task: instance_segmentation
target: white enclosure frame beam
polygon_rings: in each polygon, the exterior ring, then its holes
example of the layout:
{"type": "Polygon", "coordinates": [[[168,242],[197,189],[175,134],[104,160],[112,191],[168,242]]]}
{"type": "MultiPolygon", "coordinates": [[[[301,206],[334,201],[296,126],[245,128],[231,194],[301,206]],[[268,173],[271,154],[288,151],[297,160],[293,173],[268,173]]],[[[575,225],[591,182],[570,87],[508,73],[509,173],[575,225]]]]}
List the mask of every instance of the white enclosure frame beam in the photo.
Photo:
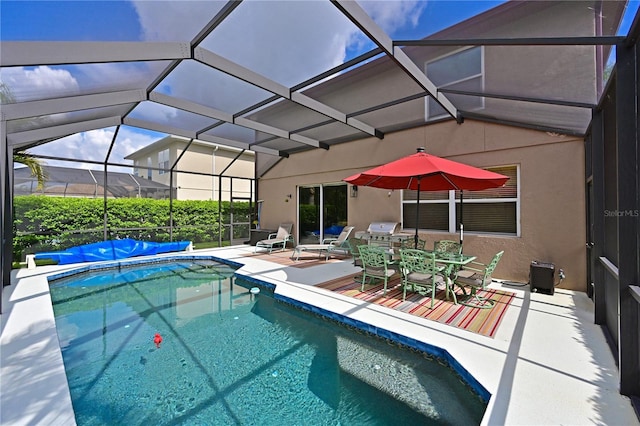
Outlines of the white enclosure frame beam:
{"type": "Polygon", "coordinates": [[[193,102],[173,97],[168,95],[153,92],[149,94],[149,100],[168,106],[224,122],[237,125],[253,130],[273,135],[279,137],[294,140],[317,148],[322,146],[321,142],[313,139],[296,135],[292,135],[286,130],[261,123],[242,117],[235,117],[229,113],[193,102]]]}
{"type": "Polygon", "coordinates": [[[394,47],[393,41],[388,36],[355,1],[349,0],[331,0],[338,9],[350,20],[357,26],[375,43],[405,72],[431,96],[456,120],[460,121],[456,107],[452,104],[446,96],[438,92],[436,86],[404,52],[398,47],[394,47]]]}
{"type": "Polygon", "coordinates": [[[101,129],[116,126],[122,124],[121,116],[114,116],[93,120],[89,120],[56,126],[45,127],[37,129],[7,134],[7,142],[14,148],[20,148],[25,145],[40,141],[53,139],[87,131],[101,129]]]}
{"type": "Polygon", "coordinates": [[[121,123],[129,126],[141,128],[171,135],[183,136],[183,137],[191,139],[191,138],[196,139],[197,137],[195,131],[191,131],[184,129],[139,119],[126,117],[121,123]]]}
{"type": "Polygon", "coordinates": [[[202,105],[194,102],[155,92],[151,92],[149,95],[149,100],[157,103],[203,116],[216,120],[228,122],[233,122],[233,115],[229,113],[213,108],[202,105]]]}
{"type": "Polygon", "coordinates": [[[0,67],[43,65],[82,64],[116,62],[129,62],[172,60],[188,59],[192,56],[189,42],[51,42],[3,41],[0,62],[0,67]]]}
{"type": "Polygon", "coordinates": [[[383,138],[382,132],[360,121],[353,118],[347,119],[347,115],[327,105],[313,99],[299,92],[293,92],[287,87],[265,77],[251,70],[233,62],[204,48],[198,47],[194,49],[194,59],[206,65],[253,85],[261,88],[316,112],[343,123],[358,130],[381,139],[383,138]]]}
{"type": "Polygon", "coordinates": [[[261,147],[257,145],[252,145],[245,143],[240,142],[233,140],[207,134],[200,134],[197,140],[210,142],[215,143],[222,145],[229,146],[241,149],[249,150],[276,156],[283,156],[283,153],[277,150],[261,147]]]}
{"type": "Polygon", "coordinates": [[[22,119],[69,112],[141,102],[147,99],[146,90],[142,89],[133,90],[83,95],[17,103],[3,105],[2,110],[4,120],[11,120],[22,119]]]}

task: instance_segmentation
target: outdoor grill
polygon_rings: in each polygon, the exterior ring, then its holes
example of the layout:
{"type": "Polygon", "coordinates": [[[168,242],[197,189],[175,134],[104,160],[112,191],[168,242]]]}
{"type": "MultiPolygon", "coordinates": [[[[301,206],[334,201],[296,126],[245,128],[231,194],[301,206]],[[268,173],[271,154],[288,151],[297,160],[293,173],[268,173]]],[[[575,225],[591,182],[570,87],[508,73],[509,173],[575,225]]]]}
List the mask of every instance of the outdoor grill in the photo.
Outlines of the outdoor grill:
{"type": "Polygon", "coordinates": [[[407,234],[398,233],[399,223],[395,222],[372,222],[367,229],[367,231],[358,231],[354,237],[366,240],[368,241],[369,245],[373,245],[393,248],[393,244],[397,244],[406,239],[411,238],[411,235],[407,234]]]}
{"type": "Polygon", "coordinates": [[[398,227],[400,223],[394,222],[372,222],[369,226],[366,232],[372,234],[387,235],[391,235],[395,234],[398,227]]]}

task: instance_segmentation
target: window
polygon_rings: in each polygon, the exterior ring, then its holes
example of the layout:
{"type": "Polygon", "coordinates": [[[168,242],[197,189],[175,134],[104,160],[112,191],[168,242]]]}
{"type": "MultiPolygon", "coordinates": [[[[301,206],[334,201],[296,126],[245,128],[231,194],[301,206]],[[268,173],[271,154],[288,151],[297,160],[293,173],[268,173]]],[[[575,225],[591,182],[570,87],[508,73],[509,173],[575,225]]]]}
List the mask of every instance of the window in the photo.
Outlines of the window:
{"type": "Polygon", "coordinates": [[[134,160],[134,170],[133,172],[134,176],[138,177],[140,176],[139,165],[139,160],[134,160]]]}
{"type": "MultiPolygon", "coordinates": [[[[483,47],[473,47],[452,54],[427,63],[425,67],[425,75],[440,89],[445,88],[481,92],[483,88],[483,47]]],[[[460,110],[472,110],[484,107],[483,97],[446,94],[453,101],[460,110]]],[[[449,115],[430,95],[426,100],[426,121],[449,115]]]]}
{"type": "Polygon", "coordinates": [[[149,156],[147,159],[147,167],[148,165],[147,172],[147,178],[150,180],[152,180],[152,160],[149,156]]]}
{"type": "Polygon", "coordinates": [[[158,168],[160,169],[158,173],[160,175],[167,173],[169,170],[169,149],[165,149],[165,150],[159,152],[158,155],[158,168]]]}
{"type": "MultiPolygon", "coordinates": [[[[519,235],[519,170],[517,165],[486,168],[488,170],[508,176],[509,180],[503,187],[478,191],[464,191],[462,209],[464,228],[465,232],[488,233],[495,233],[511,235],[519,235]]],[[[420,217],[416,219],[416,205],[417,191],[405,191],[403,193],[403,227],[409,229],[415,229],[417,220],[418,229],[449,231],[455,233],[459,228],[461,211],[459,191],[421,191],[420,198],[420,217]]]]}

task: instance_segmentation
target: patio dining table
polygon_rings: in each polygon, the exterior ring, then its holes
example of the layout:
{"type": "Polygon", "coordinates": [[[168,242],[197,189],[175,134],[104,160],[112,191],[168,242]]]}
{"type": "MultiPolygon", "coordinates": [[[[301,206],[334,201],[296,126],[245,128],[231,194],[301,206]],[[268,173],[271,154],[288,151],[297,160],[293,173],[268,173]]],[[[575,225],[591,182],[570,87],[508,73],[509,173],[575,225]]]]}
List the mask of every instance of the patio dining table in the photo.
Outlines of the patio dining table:
{"type": "Polygon", "coordinates": [[[461,254],[453,254],[428,250],[424,250],[430,253],[435,253],[435,263],[445,266],[443,273],[446,285],[446,298],[449,299],[449,294],[451,293],[454,303],[454,304],[458,304],[457,298],[455,293],[454,284],[454,280],[457,272],[461,267],[470,263],[475,260],[477,256],[461,254]]]}
{"type": "MultiPolygon", "coordinates": [[[[427,253],[435,253],[435,263],[445,267],[442,273],[445,279],[446,289],[446,299],[449,300],[449,294],[451,294],[454,304],[458,304],[457,298],[455,293],[454,284],[454,280],[459,269],[477,259],[477,256],[464,254],[458,254],[429,250],[422,250],[427,253]]],[[[399,251],[395,249],[383,249],[389,258],[390,260],[399,261],[400,257],[399,251]]]]}

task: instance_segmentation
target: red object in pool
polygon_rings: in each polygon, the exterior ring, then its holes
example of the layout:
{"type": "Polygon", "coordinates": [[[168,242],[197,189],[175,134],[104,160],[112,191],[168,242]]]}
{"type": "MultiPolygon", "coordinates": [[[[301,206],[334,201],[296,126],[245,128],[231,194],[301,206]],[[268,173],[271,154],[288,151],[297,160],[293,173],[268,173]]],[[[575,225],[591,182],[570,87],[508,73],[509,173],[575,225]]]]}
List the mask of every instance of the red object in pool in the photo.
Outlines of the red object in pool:
{"type": "Polygon", "coordinates": [[[154,338],[153,340],[156,346],[156,348],[160,348],[160,345],[163,339],[161,335],[159,333],[155,333],[154,338]]]}

